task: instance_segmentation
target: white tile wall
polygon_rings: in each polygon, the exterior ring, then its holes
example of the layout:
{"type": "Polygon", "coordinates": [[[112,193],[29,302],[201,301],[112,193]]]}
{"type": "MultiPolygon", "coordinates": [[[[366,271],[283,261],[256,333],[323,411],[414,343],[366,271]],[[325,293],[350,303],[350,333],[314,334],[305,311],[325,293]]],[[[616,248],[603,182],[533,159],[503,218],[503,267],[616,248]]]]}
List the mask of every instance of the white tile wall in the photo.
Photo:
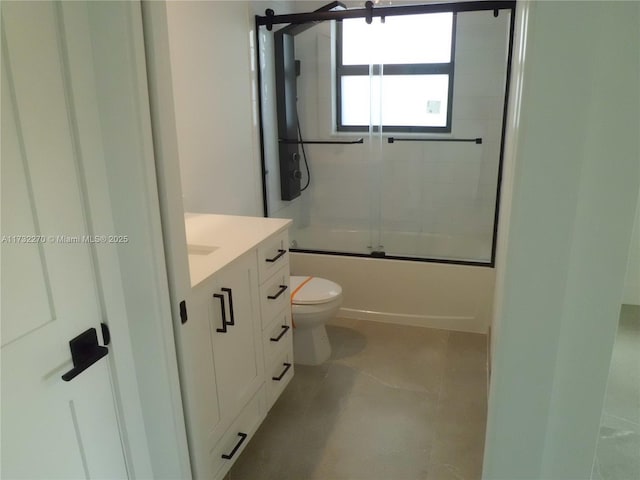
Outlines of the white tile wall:
{"type": "MultiPolygon", "coordinates": [[[[365,144],[353,146],[306,146],[312,174],[311,187],[292,203],[279,201],[276,149],[268,148],[269,178],[269,209],[273,216],[292,216],[297,222],[295,227],[302,225],[313,230],[315,237],[335,229],[367,230],[373,227],[384,232],[385,249],[401,254],[430,256],[429,248],[442,251],[443,238],[454,244],[453,236],[463,237],[449,250],[463,258],[489,259],[490,255],[504,99],[509,20],[509,14],[503,11],[497,19],[489,12],[458,13],[452,137],[483,137],[483,144],[463,143],[396,143],[391,145],[361,134],[334,133],[334,108],[331,66],[332,49],[331,34],[332,25],[328,21],[296,36],[296,57],[301,60],[301,75],[298,80],[299,116],[305,139],[350,138],[365,136],[365,144]],[[439,235],[438,241],[426,242],[424,234],[439,235]]],[[[275,115],[273,100],[267,93],[274,88],[266,81],[262,88],[265,104],[265,138],[275,138],[275,115]]],[[[264,32],[265,47],[264,71],[272,82],[271,34],[264,32]]],[[[329,244],[330,233],[326,233],[325,250],[340,250],[329,244]]]]}

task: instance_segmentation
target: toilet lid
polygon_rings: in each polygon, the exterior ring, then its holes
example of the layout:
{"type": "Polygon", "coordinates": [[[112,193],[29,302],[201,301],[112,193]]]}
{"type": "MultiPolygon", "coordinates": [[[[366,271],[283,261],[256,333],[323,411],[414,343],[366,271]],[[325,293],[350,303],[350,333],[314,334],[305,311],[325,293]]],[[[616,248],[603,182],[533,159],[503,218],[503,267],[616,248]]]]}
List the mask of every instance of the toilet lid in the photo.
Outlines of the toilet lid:
{"type": "Polygon", "coordinates": [[[341,295],[342,291],[341,286],[329,280],[321,278],[313,277],[308,282],[309,276],[290,276],[290,283],[292,294],[292,304],[305,305],[325,303],[330,301],[341,295]]]}

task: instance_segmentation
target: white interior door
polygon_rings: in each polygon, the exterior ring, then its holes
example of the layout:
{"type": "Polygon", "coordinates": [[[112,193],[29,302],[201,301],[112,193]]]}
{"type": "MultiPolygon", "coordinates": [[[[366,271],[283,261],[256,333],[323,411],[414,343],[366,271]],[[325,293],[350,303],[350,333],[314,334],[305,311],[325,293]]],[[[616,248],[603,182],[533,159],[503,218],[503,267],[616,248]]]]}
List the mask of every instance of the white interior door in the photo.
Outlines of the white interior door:
{"type": "MultiPolygon", "coordinates": [[[[87,155],[80,137],[87,127],[78,112],[91,106],[74,104],[69,58],[75,48],[70,42],[80,38],[73,33],[76,16],[65,15],[65,5],[57,2],[2,2],[1,205],[2,248],[1,309],[1,387],[2,478],[128,478],[116,409],[112,376],[107,358],[100,359],[72,380],[64,381],[61,376],[72,368],[69,340],[89,329],[96,328],[99,343],[103,344],[100,323],[106,320],[96,249],[110,247],[90,242],[107,240],[97,236],[113,232],[92,232],[91,214],[95,212],[96,192],[86,187],[87,155]]],[[[100,204],[100,213],[104,213],[106,205],[100,204]]]]}

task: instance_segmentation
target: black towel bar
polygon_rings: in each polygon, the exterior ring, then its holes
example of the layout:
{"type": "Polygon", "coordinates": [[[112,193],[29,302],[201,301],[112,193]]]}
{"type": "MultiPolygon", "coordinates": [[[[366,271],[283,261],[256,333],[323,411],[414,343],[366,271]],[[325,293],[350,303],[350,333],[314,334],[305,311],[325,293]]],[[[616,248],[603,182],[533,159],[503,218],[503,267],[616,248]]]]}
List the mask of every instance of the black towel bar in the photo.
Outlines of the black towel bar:
{"type": "Polygon", "coordinates": [[[355,140],[342,141],[326,140],[297,140],[279,139],[279,143],[292,144],[351,144],[364,144],[364,138],[360,138],[355,140]]]}
{"type": "Polygon", "coordinates": [[[479,144],[483,144],[482,138],[404,138],[388,137],[388,143],[392,143],[404,141],[429,142],[466,142],[479,144]]]}

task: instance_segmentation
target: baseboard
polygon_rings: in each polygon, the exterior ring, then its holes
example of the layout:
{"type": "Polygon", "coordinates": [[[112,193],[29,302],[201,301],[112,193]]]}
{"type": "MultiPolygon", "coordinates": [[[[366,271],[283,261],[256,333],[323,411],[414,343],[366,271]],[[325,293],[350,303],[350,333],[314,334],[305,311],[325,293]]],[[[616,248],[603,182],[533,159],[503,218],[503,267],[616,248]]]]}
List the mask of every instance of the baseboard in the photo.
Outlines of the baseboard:
{"type": "Polygon", "coordinates": [[[374,321],[384,323],[431,328],[454,331],[487,334],[486,327],[478,324],[478,319],[470,316],[444,316],[422,315],[369,311],[342,307],[337,316],[345,318],[374,321]]]}

